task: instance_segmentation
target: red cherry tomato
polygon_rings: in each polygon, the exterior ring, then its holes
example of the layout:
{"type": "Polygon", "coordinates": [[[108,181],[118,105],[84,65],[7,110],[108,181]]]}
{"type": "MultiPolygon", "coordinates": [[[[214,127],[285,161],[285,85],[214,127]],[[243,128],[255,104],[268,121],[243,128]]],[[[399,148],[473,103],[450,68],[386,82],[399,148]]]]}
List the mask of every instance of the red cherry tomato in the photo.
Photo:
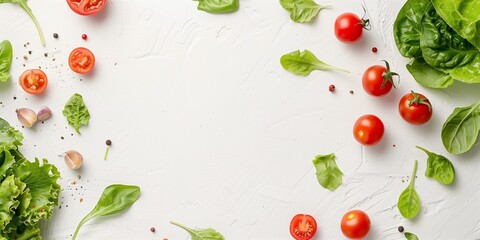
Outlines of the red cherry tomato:
{"type": "Polygon", "coordinates": [[[290,232],[293,237],[297,240],[309,240],[313,238],[316,232],[317,228],[317,224],[315,220],[312,216],[304,214],[296,214],[292,219],[290,223],[290,232]]]}
{"type": "Polygon", "coordinates": [[[364,89],[369,95],[376,96],[382,96],[388,93],[394,87],[393,80],[393,76],[398,76],[398,74],[390,71],[389,63],[385,61],[386,67],[379,65],[375,65],[368,68],[364,73],[362,80],[362,85],[364,89]]]}
{"type": "Polygon", "coordinates": [[[367,29],[369,25],[369,20],[360,19],[356,14],[350,13],[345,13],[338,16],[335,22],[334,29],[335,34],[338,40],[345,43],[352,43],[356,42],[361,39],[363,33],[363,29],[367,29]]]}
{"type": "Polygon", "coordinates": [[[355,139],[360,143],[368,146],[377,144],[382,139],[384,132],[384,126],[382,121],[375,115],[368,114],[362,116],[358,118],[354,125],[353,132],[355,139]]]}
{"type": "Polygon", "coordinates": [[[93,15],[98,13],[99,12],[106,6],[107,2],[107,0],[67,0],[67,2],[70,8],[76,13],[85,16],[93,15]]]}
{"type": "Polygon", "coordinates": [[[403,119],[408,122],[415,125],[420,125],[425,123],[429,121],[432,116],[433,111],[432,106],[429,100],[423,95],[412,91],[412,92],[407,94],[402,97],[399,103],[399,112],[403,119]]]}
{"type": "Polygon", "coordinates": [[[351,210],[344,215],[341,221],[341,229],[343,233],[347,238],[356,239],[362,238],[366,236],[370,229],[370,219],[368,215],[364,212],[360,210],[351,210]]]}
{"type": "Polygon", "coordinates": [[[21,87],[28,93],[33,94],[39,94],[43,92],[47,86],[48,83],[48,79],[46,75],[42,70],[38,69],[31,69],[24,71],[24,72],[20,77],[19,79],[21,87]]]}
{"type": "Polygon", "coordinates": [[[92,52],[89,50],[85,48],[81,47],[74,49],[71,53],[69,57],[69,65],[72,70],[77,73],[81,74],[85,74],[91,71],[94,66],[95,62],[95,58],[92,52]]]}

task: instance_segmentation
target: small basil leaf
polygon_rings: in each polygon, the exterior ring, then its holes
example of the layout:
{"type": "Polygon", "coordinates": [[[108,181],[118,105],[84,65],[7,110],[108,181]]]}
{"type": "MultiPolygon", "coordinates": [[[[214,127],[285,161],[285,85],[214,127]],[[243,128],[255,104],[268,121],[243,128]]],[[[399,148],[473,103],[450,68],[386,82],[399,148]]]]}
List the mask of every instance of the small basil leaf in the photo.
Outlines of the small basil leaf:
{"type": "Polygon", "coordinates": [[[321,186],[331,191],[335,190],[342,184],[343,180],[342,178],[343,174],[336,164],[335,160],[335,156],[333,153],[328,155],[320,155],[316,156],[314,160],[312,161],[316,169],[316,173],[317,179],[321,186]]]}
{"type": "Polygon", "coordinates": [[[421,85],[425,87],[438,89],[441,88],[446,88],[453,84],[455,81],[451,76],[430,66],[431,65],[427,64],[423,58],[417,58],[410,63],[406,65],[407,69],[417,82],[421,85]]]}
{"type": "Polygon", "coordinates": [[[5,40],[0,43],[0,82],[6,82],[11,77],[9,73],[9,69],[10,69],[13,56],[13,49],[11,43],[7,40],[5,40]]]}
{"type": "Polygon", "coordinates": [[[464,153],[468,151],[476,144],[478,137],[480,133],[480,100],[478,102],[470,106],[465,107],[461,108],[455,108],[453,112],[447,119],[443,125],[441,135],[443,143],[447,151],[453,154],[460,154],[464,153]]]}
{"type": "Polygon", "coordinates": [[[239,8],[239,0],[196,0],[200,2],[199,3],[197,9],[203,11],[210,13],[218,13],[216,14],[223,13],[231,13],[237,11],[239,8]]]}
{"type": "Polygon", "coordinates": [[[426,177],[433,178],[440,183],[447,185],[452,183],[455,177],[455,173],[453,165],[446,157],[431,152],[419,146],[416,147],[424,152],[428,155],[427,164],[427,168],[425,174],[426,177]]]}
{"type": "Polygon", "coordinates": [[[89,121],[90,117],[90,115],[81,95],[77,93],[75,93],[68,101],[64,107],[63,114],[67,119],[69,124],[74,127],[77,133],[80,134],[79,128],[84,125],[87,125],[89,121]]]}
{"type": "Polygon", "coordinates": [[[418,195],[416,192],[414,184],[415,180],[418,162],[416,159],[415,162],[414,167],[411,178],[410,183],[406,189],[402,192],[398,200],[397,207],[399,210],[402,216],[408,219],[412,219],[413,218],[419,213],[421,205],[420,204],[420,200],[418,195]]]}
{"type": "Polygon", "coordinates": [[[308,50],[304,50],[303,53],[296,49],[296,51],[283,55],[280,60],[282,67],[286,70],[299,75],[304,75],[304,76],[308,75],[315,70],[336,70],[345,72],[349,73],[349,71],[329,65],[323,62],[316,57],[313,53],[308,50]]]}
{"type": "Polygon", "coordinates": [[[185,226],[181,224],[171,221],[170,223],[179,227],[187,231],[191,236],[191,240],[224,240],[224,237],[219,233],[215,230],[211,228],[205,229],[192,229],[185,226]]]}
{"type": "Polygon", "coordinates": [[[408,240],[419,240],[419,238],[414,234],[409,232],[405,232],[405,238],[408,240]]]}
{"type": "Polygon", "coordinates": [[[290,12],[290,18],[294,21],[300,23],[309,22],[316,17],[321,9],[327,8],[331,8],[331,6],[323,5],[318,5],[315,1],[311,0],[280,0],[280,3],[284,9],[290,12]]]}
{"type": "Polygon", "coordinates": [[[103,192],[97,204],[93,210],[86,216],[82,219],[77,227],[72,239],[75,240],[78,234],[80,229],[85,223],[94,218],[101,216],[107,216],[116,214],[124,211],[132,205],[140,196],[140,188],[137,186],[115,184],[107,187],[103,192]]]}

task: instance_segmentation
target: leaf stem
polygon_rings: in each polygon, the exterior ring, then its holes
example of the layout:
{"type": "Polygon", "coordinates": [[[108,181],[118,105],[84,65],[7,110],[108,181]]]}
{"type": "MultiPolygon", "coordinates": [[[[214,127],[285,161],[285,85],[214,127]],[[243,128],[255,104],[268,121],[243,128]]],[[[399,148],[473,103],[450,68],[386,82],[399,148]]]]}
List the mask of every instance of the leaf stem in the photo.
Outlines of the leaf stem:
{"type": "Polygon", "coordinates": [[[416,160],[415,159],[414,166],[412,173],[411,180],[409,186],[409,187],[413,188],[414,186],[415,179],[417,170],[418,161],[416,160]]]}
{"type": "Polygon", "coordinates": [[[422,147],[418,146],[416,146],[416,148],[421,150],[426,153],[429,154],[430,152],[422,147]]]}
{"type": "Polygon", "coordinates": [[[104,155],[104,160],[106,161],[107,160],[107,156],[109,151],[109,147],[107,147],[104,155]]]}
{"type": "Polygon", "coordinates": [[[35,16],[34,16],[32,11],[27,4],[25,0],[23,1],[18,1],[19,6],[23,8],[25,11],[30,17],[33,21],[36,27],[39,34],[42,46],[45,46],[45,41],[43,33],[41,28],[35,16]]]}

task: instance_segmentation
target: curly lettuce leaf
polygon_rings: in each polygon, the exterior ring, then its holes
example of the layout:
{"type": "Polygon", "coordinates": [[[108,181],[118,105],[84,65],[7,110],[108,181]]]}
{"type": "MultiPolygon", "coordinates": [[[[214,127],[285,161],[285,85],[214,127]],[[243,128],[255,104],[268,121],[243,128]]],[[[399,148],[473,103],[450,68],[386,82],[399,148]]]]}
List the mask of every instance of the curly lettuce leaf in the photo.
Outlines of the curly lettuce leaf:
{"type": "Polygon", "coordinates": [[[15,160],[11,153],[8,151],[3,151],[5,152],[0,152],[0,181],[2,181],[5,177],[7,174],[7,172],[12,166],[15,162],[15,160]]]}
{"type": "Polygon", "coordinates": [[[20,202],[17,198],[26,188],[26,184],[22,183],[19,179],[12,175],[10,175],[1,183],[0,188],[0,231],[3,231],[8,223],[12,220],[15,214],[15,209],[19,206],[20,202]]]}
{"type": "Polygon", "coordinates": [[[21,181],[25,183],[28,189],[26,196],[22,196],[19,208],[20,219],[25,225],[32,226],[38,223],[42,219],[47,219],[51,217],[53,213],[54,207],[58,205],[58,198],[61,188],[57,181],[60,176],[60,173],[54,165],[48,163],[47,159],[43,159],[43,164],[37,158],[34,162],[25,161],[20,165],[14,169],[14,173],[21,181]]]}
{"type": "MultiPolygon", "coordinates": [[[[25,227],[27,228],[18,229],[17,231],[5,234],[4,235],[5,239],[25,240],[42,240],[41,231],[39,226],[38,224],[34,226],[25,227]]],[[[2,236],[0,236],[0,240],[3,240],[2,236]]]]}
{"type": "Polygon", "coordinates": [[[10,126],[10,124],[6,121],[4,119],[0,118],[0,151],[7,151],[11,149],[17,149],[18,146],[22,145],[23,135],[22,133],[10,126]]]}

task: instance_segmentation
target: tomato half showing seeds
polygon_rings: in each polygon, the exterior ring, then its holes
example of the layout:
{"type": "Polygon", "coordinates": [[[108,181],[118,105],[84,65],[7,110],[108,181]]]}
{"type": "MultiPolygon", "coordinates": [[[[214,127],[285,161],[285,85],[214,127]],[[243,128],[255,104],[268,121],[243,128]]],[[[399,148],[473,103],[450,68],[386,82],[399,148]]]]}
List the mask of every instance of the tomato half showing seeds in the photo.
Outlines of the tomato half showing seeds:
{"type": "Polygon", "coordinates": [[[290,223],[290,232],[293,237],[297,240],[309,240],[313,238],[317,230],[317,224],[315,220],[312,216],[304,214],[296,214],[292,219],[290,223]]]}
{"type": "Polygon", "coordinates": [[[107,0],[67,0],[67,2],[70,8],[76,13],[85,16],[93,15],[98,13],[99,12],[106,6],[107,2],[107,0]]]}
{"type": "Polygon", "coordinates": [[[338,16],[335,22],[334,29],[335,34],[338,40],[345,43],[353,43],[359,41],[361,38],[363,33],[363,29],[369,29],[369,20],[360,19],[356,14],[350,13],[345,13],[338,16]]]}
{"type": "Polygon", "coordinates": [[[85,74],[89,72],[93,69],[95,62],[95,58],[92,52],[89,50],[85,48],[81,47],[74,49],[71,53],[69,57],[69,65],[72,70],[77,73],[81,74],[85,74]]]}
{"type": "Polygon", "coordinates": [[[364,212],[360,210],[351,210],[344,215],[341,221],[341,229],[344,235],[349,238],[353,239],[357,239],[365,237],[368,233],[370,229],[370,224],[371,224],[369,216],[364,212]]]}
{"type": "Polygon", "coordinates": [[[48,82],[48,79],[46,75],[42,70],[38,69],[31,69],[24,71],[24,72],[20,77],[19,81],[21,86],[27,93],[34,94],[39,94],[43,92],[47,86],[48,82]]]}
{"type": "Polygon", "coordinates": [[[353,132],[355,139],[361,144],[369,146],[377,144],[382,139],[384,132],[384,125],[382,121],[375,115],[368,114],[362,116],[358,118],[354,125],[353,132]]]}
{"type": "Polygon", "coordinates": [[[403,119],[408,122],[415,125],[420,125],[425,123],[429,121],[432,116],[433,110],[432,106],[429,100],[423,95],[419,93],[417,93],[413,92],[404,95],[401,99],[399,103],[399,112],[403,119]]]}
{"type": "Polygon", "coordinates": [[[390,92],[391,88],[396,86],[393,83],[393,77],[399,74],[390,71],[389,63],[385,60],[386,66],[376,65],[369,67],[364,73],[362,80],[362,85],[364,89],[369,95],[376,96],[382,96],[390,92]]]}

